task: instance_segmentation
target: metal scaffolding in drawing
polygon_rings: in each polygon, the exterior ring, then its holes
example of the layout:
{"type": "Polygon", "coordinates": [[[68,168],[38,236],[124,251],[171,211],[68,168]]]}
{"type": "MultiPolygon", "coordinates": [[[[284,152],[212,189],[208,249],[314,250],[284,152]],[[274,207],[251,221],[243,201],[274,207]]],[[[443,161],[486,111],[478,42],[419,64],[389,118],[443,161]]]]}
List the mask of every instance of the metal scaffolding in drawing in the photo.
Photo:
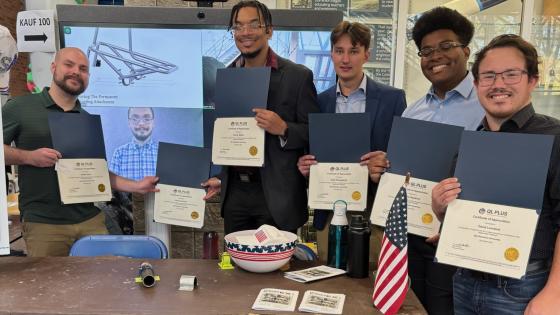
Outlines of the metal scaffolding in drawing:
{"type": "Polygon", "coordinates": [[[93,53],[92,67],[101,67],[101,61],[104,61],[117,75],[121,83],[126,87],[135,81],[146,77],[146,75],[155,73],[168,74],[177,70],[178,66],[166,61],[162,60],[143,54],[133,51],[132,32],[130,28],[128,30],[128,39],[129,45],[128,49],[106,42],[98,41],[98,36],[99,28],[96,28],[92,44],[88,48],[87,55],[89,60],[91,54],[93,53]]]}

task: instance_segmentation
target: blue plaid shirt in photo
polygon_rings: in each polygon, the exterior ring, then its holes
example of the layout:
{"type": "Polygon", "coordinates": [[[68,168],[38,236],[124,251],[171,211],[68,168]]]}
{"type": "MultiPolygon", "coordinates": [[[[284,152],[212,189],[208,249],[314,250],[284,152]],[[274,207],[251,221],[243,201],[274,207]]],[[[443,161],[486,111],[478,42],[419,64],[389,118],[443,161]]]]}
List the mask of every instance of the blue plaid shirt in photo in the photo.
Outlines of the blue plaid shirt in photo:
{"type": "Polygon", "coordinates": [[[114,153],[109,165],[110,171],[120,176],[134,180],[140,180],[146,176],[154,176],[156,172],[156,167],[158,147],[158,143],[151,140],[141,145],[137,143],[133,139],[133,141],[125,144],[117,148],[114,153]]]}

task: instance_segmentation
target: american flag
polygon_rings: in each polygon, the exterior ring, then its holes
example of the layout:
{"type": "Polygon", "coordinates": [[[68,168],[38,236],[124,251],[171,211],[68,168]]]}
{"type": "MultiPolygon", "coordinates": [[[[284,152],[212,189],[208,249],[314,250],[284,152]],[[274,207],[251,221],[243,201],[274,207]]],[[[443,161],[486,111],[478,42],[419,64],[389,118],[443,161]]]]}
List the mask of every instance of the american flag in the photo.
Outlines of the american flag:
{"type": "Polygon", "coordinates": [[[383,237],[373,295],[373,303],[383,314],[388,315],[396,314],[404,300],[409,286],[408,277],[407,238],[407,197],[406,188],[403,186],[399,191],[393,202],[387,218],[385,230],[383,237]]]}
{"type": "Polygon", "coordinates": [[[257,230],[255,234],[255,236],[259,243],[261,243],[268,239],[267,235],[266,234],[263,230],[257,230]]]}

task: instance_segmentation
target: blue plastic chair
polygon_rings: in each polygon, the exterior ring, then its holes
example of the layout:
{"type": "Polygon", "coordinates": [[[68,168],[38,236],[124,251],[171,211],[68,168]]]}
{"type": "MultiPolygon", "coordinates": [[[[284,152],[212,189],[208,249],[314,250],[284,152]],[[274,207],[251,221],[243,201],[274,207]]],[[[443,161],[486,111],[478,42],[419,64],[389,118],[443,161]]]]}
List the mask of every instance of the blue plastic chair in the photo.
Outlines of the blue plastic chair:
{"type": "Polygon", "coordinates": [[[167,248],[163,242],[157,238],[152,236],[138,235],[92,235],[83,237],[74,243],[70,251],[70,256],[123,256],[133,258],[141,258],[164,259],[168,258],[168,252],[167,248]]]}

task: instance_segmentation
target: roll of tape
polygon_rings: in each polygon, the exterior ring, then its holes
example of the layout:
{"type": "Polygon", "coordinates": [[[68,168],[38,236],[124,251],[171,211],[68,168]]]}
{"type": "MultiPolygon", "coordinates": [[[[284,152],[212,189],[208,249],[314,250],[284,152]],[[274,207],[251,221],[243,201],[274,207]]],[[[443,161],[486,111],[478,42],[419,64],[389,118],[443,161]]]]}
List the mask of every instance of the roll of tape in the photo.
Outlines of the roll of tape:
{"type": "Polygon", "coordinates": [[[192,291],[196,288],[197,284],[197,280],[196,276],[185,275],[181,275],[180,279],[179,290],[192,291]]]}

